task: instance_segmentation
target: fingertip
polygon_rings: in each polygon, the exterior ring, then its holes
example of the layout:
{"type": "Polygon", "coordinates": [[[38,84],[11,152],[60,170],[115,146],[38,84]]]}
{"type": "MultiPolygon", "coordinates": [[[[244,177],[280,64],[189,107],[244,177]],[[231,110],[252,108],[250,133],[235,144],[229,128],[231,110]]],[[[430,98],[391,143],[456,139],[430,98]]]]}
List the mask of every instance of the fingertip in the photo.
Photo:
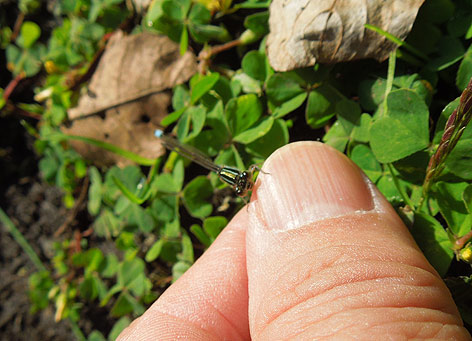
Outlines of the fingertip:
{"type": "Polygon", "coordinates": [[[119,337],[124,340],[138,340],[175,339],[180,337],[192,339],[229,339],[236,340],[249,338],[247,307],[248,302],[245,245],[245,235],[248,221],[247,212],[244,208],[236,215],[204,254],[196,261],[194,265],[163,293],[155,303],[138,319],[131,324],[119,337]]]}

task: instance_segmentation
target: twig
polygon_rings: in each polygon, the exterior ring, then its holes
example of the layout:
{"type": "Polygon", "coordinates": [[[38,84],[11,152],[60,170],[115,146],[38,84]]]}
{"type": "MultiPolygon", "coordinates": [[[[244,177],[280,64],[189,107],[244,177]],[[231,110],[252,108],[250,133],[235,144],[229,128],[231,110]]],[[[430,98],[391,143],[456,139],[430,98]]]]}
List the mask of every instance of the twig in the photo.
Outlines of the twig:
{"type": "Polygon", "coordinates": [[[6,104],[6,111],[8,112],[12,112],[19,115],[37,120],[39,120],[38,121],[42,119],[42,116],[39,114],[33,112],[27,111],[17,106],[9,101],[6,104]]]}
{"type": "Polygon", "coordinates": [[[18,36],[25,17],[25,13],[21,12],[20,13],[15,22],[12,34],[10,38],[10,41],[15,41],[18,36]]]}
{"type": "Polygon", "coordinates": [[[24,72],[20,72],[14,79],[12,79],[6,87],[3,93],[3,99],[7,102],[9,98],[21,80],[25,78],[25,74],[24,72]]]}
{"type": "Polygon", "coordinates": [[[113,34],[113,32],[105,35],[101,40],[99,44],[102,45],[99,49],[95,54],[92,61],[88,67],[86,72],[83,74],[74,78],[68,79],[66,81],[66,85],[68,86],[69,90],[73,91],[77,90],[80,85],[88,81],[92,76],[95,72],[102,57],[105,51],[107,46],[107,42],[109,41],[113,34]]]}
{"type": "Polygon", "coordinates": [[[62,225],[58,228],[54,234],[54,237],[57,237],[62,234],[69,225],[73,222],[79,211],[80,207],[86,196],[88,192],[89,178],[90,177],[85,177],[84,182],[83,182],[80,194],[76,201],[76,202],[73,208],[69,213],[66,219],[62,225]]]}
{"type": "Polygon", "coordinates": [[[199,64],[198,69],[201,74],[205,74],[211,63],[211,58],[216,55],[227,50],[240,45],[242,43],[241,39],[235,39],[235,40],[219,45],[214,46],[210,48],[205,48],[200,52],[198,56],[199,64]]]}

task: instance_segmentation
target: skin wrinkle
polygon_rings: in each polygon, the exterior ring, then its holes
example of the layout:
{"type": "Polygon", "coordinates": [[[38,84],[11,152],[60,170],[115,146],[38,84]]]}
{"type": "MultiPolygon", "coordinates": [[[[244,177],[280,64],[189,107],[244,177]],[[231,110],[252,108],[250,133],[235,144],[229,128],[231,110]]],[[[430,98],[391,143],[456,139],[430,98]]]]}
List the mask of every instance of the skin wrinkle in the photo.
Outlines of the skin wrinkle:
{"type": "MultiPolygon", "coordinates": [[[[434,273],[422,268],[414,267],[408,264],[400,263],[402,269],[394,269],[396,263],[397,262],[390,262],[391,267],[381,268],[379,272],[369,273],[369,277],[354,281],[349,279],[355,278],[354,273],[346,278],[340,278],[344,281],[337,285],[334,281],[330,286],[322,288],[320,294],[309,291],[310,295],[294,303],[292,299],[287,302],[289,308],[284,310],[277,309],[277,314],[272,316],[266,323],[264,329],[260,331],[263,333],[265,328],[273,323],[282,316],[293,310],[299,308],[301,304],[306,302],[316,297],[327,296],[328,304],[335,303],[344,300],[350,296],[339,296],[334,300],[329,298],[330,294],[341,288],[352,293],[349,287],[354,285],[369,283],[378,288],[378,280],[383,278],[383,282],[388,278],[400,280],[403,283],[395,283],[390,287],[396,287],[397,290],[410,291],[408,288],[420,289],[429,288],[442,291],[437,282],[438,280],[434,273]],[[422,273],[422,276],[417,276],[413,279],[409,276],[381,276],[381,273],[393,269],[395,273],[401,272],[411,273],[411,271],[404,269],[408,267],[413,268],[422,273]],[[417,283],[408,284],[403,282],[409,279],[417,283]],[[431,284],[422,285],[423,282],[431,284]]],[[[304,284],[309,277],[313,282],[317,283],[316,277],[326,277],[325,272],[329,274],[333,271],[317,271],[315,276],[310,272],[298,280],[298,284],[295,284],[292,292],[297,292],[297,288],[304,284]]],[[[336,270],[348,269],[352,268],[351,264],[347,263],[337,263],[336,270]]],[[[367,291],[356,292],[356,297],[371,292],[371,286],[369,286],[367,291]]],[[[439,306],[433,310],[445,311],[445,306],[439,306]]],[[[291,265],[286,265],[281,268],[291,269],[288,272],[294,271],[291,265]]],[[[368,268],[379,268],[376,266],[372,266],[368,264],[368,268]]],[[[261,309],[265,312],[264,305],[259,310],[259,314],[261,309]]],[[[280,290],[286,294],[287,290],[280,290]]],[[[324,265],[324,269],[333,269],[328,268],[324,265]]],[[[341,277],[337,276],[334,278],[338,279],[341,277]]],[[[297,259],[293,260],[297,264],[297,259]]],[[[301,298],[299,294],[295,296],[301,298]]],[[[263,299],[262,303],[268,299],[263,299]]],[[[415,298],[411,297],[408,301],[415,298]]],[[[375,263],[381,263],[376,260],[375,263]]],[[[358,264],[353,261],[352,264],[358,264]]],[[[388,287],[384,285],[383,289],[388,287]]],[[[274,300],[271,297],[269,301],[274,300]]],[[[346,306],[346,309],[352,309],[346,306]]],[[[323,305],[322,303],[316,307],[323,305]]],[[[367,263],[373,263],[370,261],[367,263]]],[[[409,306],[411,307],[411,302],[409,306]]]]}
{"type": "MultiPolygon", "coordinates": [[[[321,278],[326,278],[331,272],[327,270],[333,269],[333,265],[336,265],[337,272],[344,273],[343,268],[348,269],[352,268],[352,265],[358,263],[351,261],[344,261],[334,258],[327,263],[322,264],[319,268],[307,270],[306,275],[302,275],[296,282],[289,283],[289,285],[294,287],[292,291],[296,292],[298,287],[299,287],[305,283],[307,279],[312,278],[312,282],[318,282],[313,278],[317,277],[312,275],[314,273],[321,278]]],[[[379,253],[387,256],[379,259],[362,259],[362,261],[376,264],[382,263],[384,265],[390,263],[394,268],[395,264],[400,264],[403,268],[402,270],[408,273],[412,272],[404,268],[408,267],[420,270],[425,274],[430,274],[430,277],[429,281],[434,280],[438,280],[434,273],[432,273],[430,268],[423,267],[419,267],[418,264],[408,264],[404,259],[400,260],[395,260],[387,254],[381,252],[379,253]]],[[[293,267],[292,262],[296,264],[302,263],[298,260],[306,258],[311,259],[313,258],[318,259],[317,255],[320,250],[328,249],[343,248],[345,249],[345,245],[342,246],[324,247],[302,254],[296,258],[290,260],[289,262],[280,264],[279,269],[285,269],[285,270],[280,277],[284,278],[283,274],[289,273],[293,273],[293,267]],[[310,256],[315,253],[314,257],[310,256]]],[[[323,288],[324,292],[336,286],[333,282],[330,286],[324,286],[323,288]]],[[[369,275],[368,279],[375,279],[375,275],[379,279],[380,274],[374,274],[369,275]]],[[[373,252],[366,252],[368,256],[372,256],[373,252]]],[[[400,279],[408,279],[408,277],[397,277],[400,279]]],[[[258,310],[264,309],[263,303],[258,310]]],[[[290,291],[282,288],[282,292],[290,291]]],[[[379,269],[383,272],[389,269],[379,269]]],[[[283,284],[289,281],[282,280],[283,284]]],[[[271,323],[273,318],[266,322],[271,323]]],[[[360,281],[355,281],[349,280],[351,283],[360,281]]],[[[261,303],[267,300],[262,299],[261,303]]],[[[338,279],[343,277],[336,276],[338,279]]],[[[416,251],[416,249],[412,249],[412,251],[416,251]]],[[[382,275],[380,278],[385,278],[382,275]]],[[[375,248],[372,245],[371,248],[375,248]]]]}
{"type": "MultiPolygon", "coordinates": [[[[411,311],[419,308],[423,314],[417,314],[413,316],[420,317],[424,317],[415,321],[404,319],[396,319],[394,323],[390,320],[385,323],[372,323],[369,321],[362,330],[374,329],[379,326],[384,327],[389,325],[398,324],[400,325],[416,323],[423,326],[432,323],[436,323],[441,325],[454,327],[458,330],[460,330],[461,320],[455,316],[435,309],[425,309],[421,307],[392,307],[397,311],[406,310],[411,311]],[[431,321],[432,317],[436,317],[436,321],[431,321]],[[450,322],[445,323],[445,320],[449,320],[450,322]]],[[[347,313],[354,315],[352,313],[357,311],[364,312],[372,309],[379,310],[386,310],[390,313],[392,312],[391,307],[360,307],[362,308],[357,308],[340,311],[327,316],[316,323],[312,323],[303,328],[297,328],[298,332],[294,334],[290,334],[289,338],[291,339],[298,335],[305,333],[310,333],[310,329],[314,329],[319,330],[319,323],[327,323],[327,321],[340,315],[344,315],[347,313]]],[[[356,319],[352,324],[348,325],[342,324],[342,329],[335,330],[328,328],[322,329],[327,332],[330,331],[334,331],[334,334],[323,335],[322,338],[329,338],[333,335],[341,333],[345,330],[349,330],[353,326],[361,327],[356,319]]],[[[397,314],[393,317],[404,317],[404,314],[397,314]]],[[[264,335],[267,328],[261,331],[260,335],[264,335]]],[[[405,330],[410,332],[410,328],[404,328],[405,330]]],[[[411,314],[408,314],[408,319],[411,319],[411,314]]],[[[319,335],[316,335],[317,339],[321,339],[319,335]]]]}
{"type": "MultiPolygon", "coordinates": [[[[220,336],[214,333],[215,329],[210,327],[207,320],[200,318],[203,317],[199,315],[187,314],[183,317],[180,316],[180,311],[175,311],[171,305],[170,306],[167,304],[154,307],[153,310],[161,314],[184,322],[184,325],[187,324],[191,325],[215,337],[216,340],[220,339],[220,336]]],[[[239,336],[242,341],[244,339],[239,330],[231,323],[229,318],[213,305],[213,300],[205,300],[206,306],[213,308],[207,313],[211,314],[213,313],[221,317],[223,321],[227,324],[234,333],[239,336]]],[[[188,305],[189,303],[188,299],[184,297],[180,299],[184,302],[181,303],[188,305]]],[[[199,309],[200,304],[196,304],[194,309],[190,309],[194,311],[200,310],[199,309]]],[[[201,300],[198,300],[199,303],[201,300]]]]}
{"type": "MultiPolygon", "coordinates": [[[[336,303],[340,302],[347,301],[348,298],[368,298],[368,294],[372,294],[371,288],[367,288],[367,289],[363,291],[359,291],[354,294],[350,292],[345,295],[339,295],[336,299],[332,299],[310,307],[320,308],[324,306],[329,306],[331,305],[340,306],[336,303]]],[[[286,315],[292,311],[295,311],[294,316],[296,316],[299,309],[302,304],[309,303],[314,297],[307,297],[302,300],[296,305],[282,312],[277,317],[273,319],[271,323],[275,322],[279,319],[285,319],[284,313],[286,315]]],[[[344,306],[339,310],[330,314],[323,316],[321,316],[319,320],[310,320],[310,324],[305,327],[308,328],[315,323],[319,323],[335,315],[344,313],[348,311],[359,309],[360,308],[354,308],[351,306],[344,306]]],[[[346,289],[347,291],[351,291],[350,287],[360,284],[364,283],[363,280],[355,283],[351,283],[342,287],[342,289],[346,289]]],[[[376,305],[369,308],[399,308],[399,306],[389,305],[376,305]]],[[[337,286],[327,292],[328,293],[340,288],[342,286],[337,286]]],[[[363,300],[359,302],[356,300],[355,304],[362,304],[364,309],[365,308],[363,300]]],[[[443,310],[431,308],[425,308],[437,311],[444,312],[443,310]]],[[[396,286],[399,287],[408,288],[413,286],[408,286],[396,286]]],[[[413,306],[409,305],[403,308],[410,308],[413,306]]],[[[423,308],[425,307],[419,306],[415,308],[423,308]]],[[[279,324],[284,324],[283,322],[279,324]]],[[[268,326],[269,324],[265,325],[268,326]]]]}
{"type": "MultiPolygon", "coordinates": [[[[366,326],[365,328],[357,328],[357,335],[361,330],[364,335],[366,335],[373,330],[382,328],[379,331],[385,334],[385,330],[393,329],[398,331],[394,333],[398,335],[400,331],[405,331],[408,336],[404,338],[410,340],[413,338],[419,338],[424,339],[425,337],[430,338],[435,338],[444,328],[451,327],[457,327],[457,325],[446,324],[446,326],[440,322],[430,322],[432,323],[401,321],[397,321],[391,323],[379,324],[366,326]],[[438,326],[432,335],[430,330],[428,330],[433,326],[438,326]],[[414,335],[412,335],[413,329],[418,324],[417,330],[414,335]],[[425,331],[428,335],[423,335],[425,331]]],[[[318,335],[316,340],[331,339],[335,337],[344,335],[346,330],[351,334],[353,333],[353,326],[359,326],[355,321],[349,325],[344,325],[342,329],[337,330],[336,332],[321,336],[321,339],[318,335]]],[[[310,333],[310,330],[294,334],[294,337],[306,333],[310,333]]]]}
{"type": "Polygon", "coordinates": [[[233,323],[232,323],[230,318],[226,318],[228,317],[214,305],[212,300],[208,300],[210,301],[208,302],[213,309],[212,310],[217,313],[217,315],[221,316],[222,318],[227,324],[233,332],[234,333],[239,336],[240,341],[241,340],[244,340],[244,338],[240,333],[240,332],[233,323]]]}
{"type": "MultiPolygon", "coordinates": [[[[195,324],[186,319],[180,318],[179,316],[168,313],[160,310],[161,309],[155,309],[161,316],[159,316],[159,321],[167,324],[174,325],[176,324],[176,321],[180,321],[182,326],[197,327],[197,331],[204,331],[207,336],[216,338],[214,339],[218,341],[218,337],[214,335],[207,330],[202,328],[198,328],[195,324]],[[163,321],[162,316],[169,318],[163,321]]],[[[133,328],[131,333],[127,335],[123,341],[132,340],[136,340],[135,335],[136,333],[139,337],[140,340],[143,336],[139,328],[133,328]]],[[[168,326],[167,330],[172,330],[172,328],[168,326]]],[[[186,330],[184,331],[188,333],[190,331],[186,330]]],[[[156,319],[155,315],[152,319],[156,319]]],[[[192,329],[190,332],[194,331],[192,329]]],[[[136,320],[140,322],[142,321],[136,320]]]]}
{"type": "Polygon", "coordinates": [[[423,338],[427,337],[430,338],[434,338],[441,333],[441,331],[447,328],[453,327],[454,328],[458,328],[457,324],[445,324],[441,322],[433,321],[404,321],[398,320],[400,321],[391,322],[384,324],[373,324],[372,326],[368,326],[370,330],[379,327],[392,326],[401,325],[402,328],[395,327],[398,329],[402,329],[406,331],[411,333],[413,326],[418,325],[418,327],[415,335],[408,334],[409,338],[419,338],[419,337],[423,338]],[[432,326],[437,326],[436,331],[432,335],[430,330],[432,326]],[[423,335],[423,331],[427,331],[427,336],[423,335]],[[405,325],[409,325],[407,329],[405,325]]]}

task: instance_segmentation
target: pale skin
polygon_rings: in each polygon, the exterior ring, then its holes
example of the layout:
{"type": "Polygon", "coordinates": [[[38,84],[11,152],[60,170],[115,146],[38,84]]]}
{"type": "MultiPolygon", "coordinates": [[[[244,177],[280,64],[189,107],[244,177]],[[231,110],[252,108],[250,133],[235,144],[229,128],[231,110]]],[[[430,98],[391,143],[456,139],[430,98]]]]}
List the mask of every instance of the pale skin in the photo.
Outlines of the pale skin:
{"type": "Polygon", "coordinates": [[[408,230],[387,201],[348,158],[326,145],[315,142],[299,142],[280,148],[266,162],[256,183],[248,209],[241,209],[212,245],[180,279],[166,290],[152,306],[120,334],[119,340],[174,340],[178,338],[190,340],[278,340],[289,339],[312,340],[396,340],[419,339],[468,340],[472,337],[463,326],[459,313],[446,286],[416,245],[408,230]]]}

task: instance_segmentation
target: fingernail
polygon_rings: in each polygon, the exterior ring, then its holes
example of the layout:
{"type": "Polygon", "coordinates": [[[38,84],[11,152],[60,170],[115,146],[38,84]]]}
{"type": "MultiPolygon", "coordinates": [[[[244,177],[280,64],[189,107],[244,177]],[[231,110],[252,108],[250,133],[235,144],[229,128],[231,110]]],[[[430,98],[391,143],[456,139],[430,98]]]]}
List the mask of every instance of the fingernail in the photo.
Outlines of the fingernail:
{"type": "Polygon", "coordinates": [[[374,207],[374,201],[365,177],[360,169],[344,155],[333,148],[319,142],[297,142],[285,146],[270,156],[263,166],[264,173],[260,174],[256,186],[254,207],[259,219],[264,219],[267,229],[279,229],[283,230],[294,229],[315,221],[342,216],[358,212],[371,211],[374,207]]]}

